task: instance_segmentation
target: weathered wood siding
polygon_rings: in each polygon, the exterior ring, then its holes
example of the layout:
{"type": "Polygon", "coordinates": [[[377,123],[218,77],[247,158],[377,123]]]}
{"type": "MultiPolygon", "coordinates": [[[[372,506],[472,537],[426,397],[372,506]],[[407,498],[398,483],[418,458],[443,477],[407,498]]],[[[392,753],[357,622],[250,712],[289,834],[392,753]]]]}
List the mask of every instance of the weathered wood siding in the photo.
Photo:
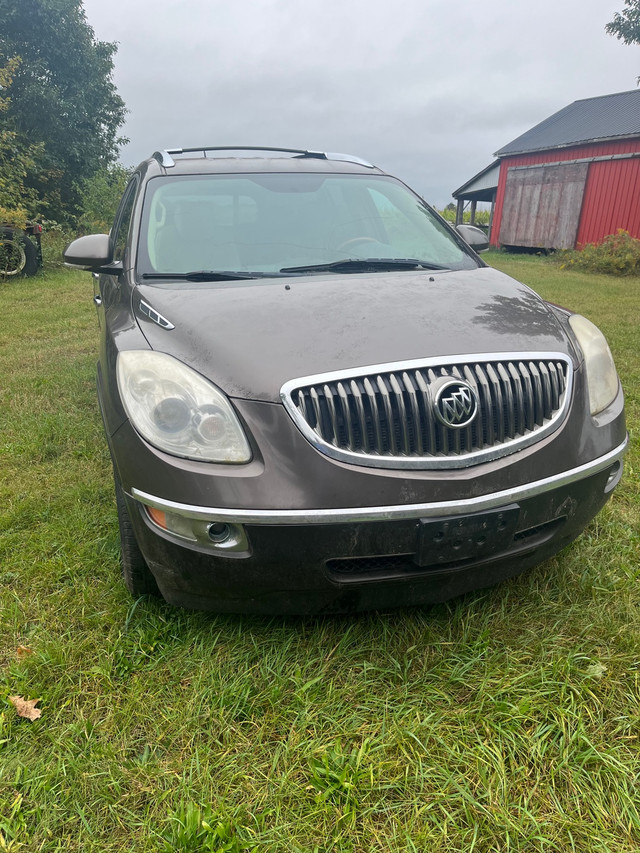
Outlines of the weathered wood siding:
{"type": "MultiPolygon", "coordinates": [[[[590,163],[585,188],[576,242],[577,247],[589,242],[598,242],[619,228],[624,228],[635,237],[640,238],[640,159],[598,161],[590,163]]],[[[512,166],[531,166],[580,159],[625,154],[640,154],[640,138],[588,144],[504,158],[501,163],[491,240],[494,245],[502,244],[502,227],[508,174],[512,166]]]]}
{"type": "Polygon", "coordinates": [[[502,221],[499,238],[501,244],[506,245],[546,248],[572,248],[576,240],[588,168],[588,163],[576,164],[549,164],[538,166],[509,168],[507,176],[502,221]]]}

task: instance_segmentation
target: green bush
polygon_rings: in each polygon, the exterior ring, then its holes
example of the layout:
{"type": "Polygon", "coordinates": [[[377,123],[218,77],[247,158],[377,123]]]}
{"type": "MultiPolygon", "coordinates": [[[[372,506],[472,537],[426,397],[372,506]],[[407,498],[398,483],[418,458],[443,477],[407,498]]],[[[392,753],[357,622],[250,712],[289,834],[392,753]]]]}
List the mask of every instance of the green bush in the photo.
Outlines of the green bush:
{"type": "Polygon", "coordinates": [[[76,234],[59,223],[52,220],[45,220],[41,222],[43,229],[41,239],[41,243],[44,268],[49,270],[59,268],[63,266],[63,262],[62,253],[67,244],[75,238],[76,234]]]}
{"type": "Polygon", "coordinates": [[[619,228],[616,233],[608,236],[599,244],[587,244],[580,250],[562,250],[555,253],[554,258],[560,264],[562,269],[579,269],[595,273],[602,273],[621,276],[630,275],[640,275],[640,240],[633,237],[626,231],[619,228]]]}
{"type": "Polygon", "coordinates": [[[91,178],[84,180],[78,188],[81,195],[81,211],[77,221],[77,229],[80,234],[101,233],[107,233],[114,218],[118,204],[128,182],[131,170],[117,163],[103,168],[94,174],[91,178]]]}

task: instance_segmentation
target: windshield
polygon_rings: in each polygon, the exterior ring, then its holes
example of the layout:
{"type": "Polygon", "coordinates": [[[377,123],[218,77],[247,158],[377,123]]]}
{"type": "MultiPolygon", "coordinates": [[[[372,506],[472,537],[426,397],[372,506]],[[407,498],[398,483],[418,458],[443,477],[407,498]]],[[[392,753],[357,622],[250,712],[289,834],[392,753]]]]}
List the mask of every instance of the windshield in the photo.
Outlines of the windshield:
{"type": "MultiPolygon", "coordinates": [[[[146,190],[137,264],[138,273],[147,277],[157,274],[185,274],[201,271],[225,271],[261,275],[284,273],[313,274],[315,268],[350,260],[412,260],[432,269],[476,269],[477,261],[461,247],[427,206],[401,183],[387,176],[291,173],[159,177],[151,180],[146,190]]],[[[338,267],[340,273],[364,271],[362,265],[338,267]]],[[[389,270],[393,265],[381,263],[371,269],[389,270]]]]}

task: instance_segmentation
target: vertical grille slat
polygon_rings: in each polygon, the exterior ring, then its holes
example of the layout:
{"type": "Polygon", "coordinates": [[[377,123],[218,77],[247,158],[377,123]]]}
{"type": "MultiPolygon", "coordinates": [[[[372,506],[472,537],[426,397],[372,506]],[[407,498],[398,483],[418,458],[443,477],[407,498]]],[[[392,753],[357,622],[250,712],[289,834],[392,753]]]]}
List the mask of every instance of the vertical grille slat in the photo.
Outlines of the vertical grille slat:
{"type": "Polygon", "coordinates": [[[493,365],[489,364],[487,367],[487,375],[489,380],[492,397],[492,411],[494,427],[494,433],[498,442],[503,443],[505,436],[504,432],[503,407],[503,397],[499,378],[493,365]]]}
{"type": "Polygon", "coordinates": [[[529,368],[532,379],[534,395],[534,421],[537,426],[539,426],[543,423],[544,417],[544,403],[543,398],[542,383],[537,365],[533,362],[529,364],[529,368]]]}
{"type": "Polygon", "coordinates": [[[310,388],[310,398],[315,418],[316,426],[321,436],[326,440],[330,440],[330,437],[326,433],[323,422],[322,413],[320,405],[320,399],[317,390],[314,388],[310,388]]]}
{"type": "Polygon", "coordinates": [[[549,367],[552,389],[552,403],[554,409],[559,405],[561,382],[559,381],[559,377],[556,365],[552,363],[549,367]]]}
{"type": "Polygon", "coordinates": [[[527,430],[532,430],[534,426],[534,405],[533,392],[531,378],[527,369],[523,362],[518,362],[518,370],[522,379],[524,391],[524,406],[525,426],[527,430]]]}
{"type": "Polygon", "coordinates": [[[411,421],[413,428],[414,443],[416,455],[423,456],[424,448],[422,437],[421,418],[417,394],[411,378],[407,372],[403,372],[402,377],[403,384],[406,391],[409,402],[409,406],[411,421]]]}
{"type": "Polygon", "coordinates": [[[400,449],[403,454],[408,455],[411,451],[409,431],[412,424],[404,399],[403,391],[396,376],[392,373],[389,377],[391,388],[394,396],[395,406],[399,427],[400,449]]]}
{"type": "Polygon", "coordinates": [[[444,466],[448,458],[454,461],[473,454],[474,459],[488,453],[493,457],[509,450],[511,442],[532,443],[539,431],[547,435],[568,407],[568,392],[572,369],[569,359],[512,355],[504,359],[460,361],[437,365],[429,362],[392,370],[376,370],[351,376],[328,374],[319,381],[307,385],[290,383],[286,393],[294,419],[305,425],[320,441],[320,449],[327,444],[354,459],[365,457],[375,466],[377,459],[414,459],[425,467],[444,466]],[[474,406],[478,410],[471,422],[449,425],[446,409],[463,413],[474,406]],[[436,417],[435,404],[440,394],[443,408],[436,417]],[[469,406],[470,394],[474,402],[469,406]]]}
{"type": "Polygon", "coordinates": [[[350,385],[351,394],[354,401],[357,415],[356,423],[360,434],[360,444],[362,449],[365,453],[369,453],[371,449],[371,444],[370,440],[362,394],[356,380],[351,380],[350,385]]]}
{"type": "Polygon", "coordinates": [[[416,380],[421,393],[422,407],[424,414],[425,434],[425,448],[427,453],[436,454],[436,439],[435,418],[432,413],[430,396],[427,383],[421,371],[416,371],[416,380]]]}
{"type": "Polygon", "coordinates": [[[295,395],[294,400],[298,409],[301,413],[305,421],[313,427],[315,426],[315,422],[312,409],[308,404],[307,396],[305,394],[303,390],[298,390],[295,395]]]}
{"type": "Polygon", "coordinates": [[[333,443],[338,447],[340,442],[338,418],[334,398],[334,396],[329,386],[325,384],[323,387],[324,397],[329,418],[329,423],[333,437],[333,443]]]}
{"type": "Polygon", "coordinates": [[[370,379],[367,376],[364,381],[364,385],[367,396],[367,400],[371,409],[372,417],[372,422],[374,434],[374,447],[378,454],[384,453],[384,448],[380,410],[377,402],[375,390],[370,379]]]}
{"type": "Polygon", "coordinates": [[[357,449],[354,434],[354,427],[357,422],[352,418],[349,403],[349,397],[346,388],[342,382],[338,382],[337,385],[338,396],[342,411],[342,417],[346,428],[347,436],[347,445],[349,450],[353,451],[357,449]]]}
{"type": "Polygon", "coordinates": [[[523,431],[524,415],[525,405],[522,378],[514,363],[510,362],[508,366],[510,376],[512,380],[514,392],[515,410],[516,415],[515,423],[516,435],[523,431]]]}
{"type": "Polygon", "coordinates": [[[542,361],[539,366],[543,393],[543,401],[544,417],[549,418],[552,408],[552,397],[551,382],[548,368],[542,361]]]}
{"type": "Polygon", "coordinates": [[[513,390],[510,377],[504,365],[500,364],[498,367],[498,373],[502,381],[502,386],[504,390],[504,417],[507,438],[513,438],[515,434],[515,406],[513,390]]]}
{"type": "Polygon", "coordinates": [[[493,440],[493,436],[491,416],[492,408],[489,384],[486,373],[482,365],[476,364],[474,367],[474,373],[476,377],[480,394],[480,409],[481,425],[482,431],[479,440],[482,446],[488,446],[492,444],[493,440]]]}
{"type": "Polygon", "coordinates": [[[386,435],[385,450],[388,448],[391,454],[395,456],[398,452],[398,448],[395,431],[395,427],[390,395],[385,380],[382,376],[377,376],[377,383],[382,403],[383,410],[385,415],[386,435]]]}

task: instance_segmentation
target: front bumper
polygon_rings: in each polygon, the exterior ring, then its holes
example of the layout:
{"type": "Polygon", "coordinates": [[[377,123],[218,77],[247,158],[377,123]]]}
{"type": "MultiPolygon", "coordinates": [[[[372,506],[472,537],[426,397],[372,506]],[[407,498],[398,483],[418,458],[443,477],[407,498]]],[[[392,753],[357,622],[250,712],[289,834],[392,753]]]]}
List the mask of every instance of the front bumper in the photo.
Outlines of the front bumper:
{"type": "MultiPolygon", "coordinates": [[[[628,446],[628,437],[621,445],[598,459],[553,476],[486,495],[455,500],[403,505],[373,507],[289,510],[257,509],[238,509],[199,507],[155,497],[135,488],[131,489],[131,496],[142,503],[160,510],[178,513],[187,517],[208,522],[224,521],[237,524],[296,525],[346,523],[440,517],[446,515],[459,515],[488,510],[545,493],[575,483],[614,466],[619,466],[628,446]]],[[[617,484],[618,477],[610,488],[617,484]]]]}
{"type": "Polygon", "coordinates": [[[139,544],[165,598],[176,605],[220,611],[306,614],[353,611],[442,601],[469,590],[491,585],[550,557],[574,539],[605,504],[622,473],[622,459],[628,443],[626,438],[617,448],[585,464],[526,484],[465,499],[366,507],[337,507],[329,509],[239,509],[198,506],[159,498],[133,486],[127,499],[139,544]],[[195,539],[189,542],[160,527],[151,518],[148,507],[185,520],[195,539]],[[509,532],[491,538],[507,513],[511,519],[509,532]],[[477,533],[485,522],[491,529],[488,543],[477,533]],[[232,535],[225,540],[221,535],[225,525],[232,535]],[[456,554],[456,538],[459,533],[460,551],[456,554]],[[218,539],[207,535],[213,528],[218,539]]]}

